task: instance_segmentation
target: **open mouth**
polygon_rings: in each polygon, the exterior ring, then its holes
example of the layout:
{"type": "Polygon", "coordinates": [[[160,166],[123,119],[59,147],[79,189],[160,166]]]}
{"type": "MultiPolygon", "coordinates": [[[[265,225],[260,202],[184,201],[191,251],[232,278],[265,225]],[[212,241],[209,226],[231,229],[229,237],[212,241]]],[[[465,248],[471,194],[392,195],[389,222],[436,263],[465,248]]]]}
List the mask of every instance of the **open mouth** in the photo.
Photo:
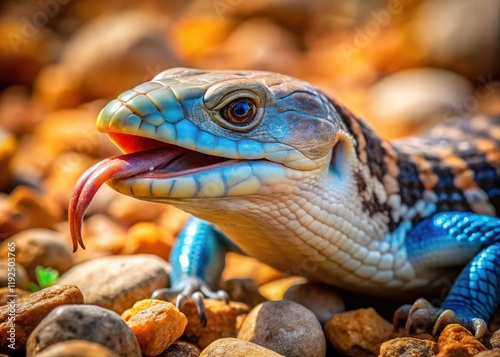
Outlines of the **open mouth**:
{"type": "Polygon", "coordinates": [[[118,133],[107,133],[110,138],[125,154],[106,159],[94,165],[83,173],[76,184],[70,203],[68,212],[71,236],[73,241],[73,249],[77,250],[78,244],[84,248],[81,231],[84,214],[98,190],[106,181],[140,177],[152,179],[165,179],[189,175],[199,172],[217,168],[240,161],[232,159],[205,154],[148,138],[118,133]]]}
{"type": "Polygon", "coordinates": [[[108,133],[108,135],[115,145],[119,147],[126,155],[120,157],[125,158],[127,154],[131,154],[148,151],[148,155],[152,156],[157,155],[160,162],[164,157],[164,162],[153,168],[145,166],[138,162],[135,164],[147,169],[143,172],[136,172],[133,176],[147,176],[150,178],[159,178],[176,177],[184,175],[191,174],[209,169],[236,162],[236,160],[219,156],[205,154],[153,139],[125,134],[117,133],[108,133]]]}

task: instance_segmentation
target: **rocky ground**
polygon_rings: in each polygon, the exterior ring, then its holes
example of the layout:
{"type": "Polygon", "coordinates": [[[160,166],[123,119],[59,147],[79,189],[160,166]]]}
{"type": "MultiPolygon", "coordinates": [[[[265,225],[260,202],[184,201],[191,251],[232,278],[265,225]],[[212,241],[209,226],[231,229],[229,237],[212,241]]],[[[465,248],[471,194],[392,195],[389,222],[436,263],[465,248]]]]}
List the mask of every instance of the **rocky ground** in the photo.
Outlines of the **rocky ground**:
{"type": "Polygon", "coordinates": [[[332,356],[500,356],[500,334],[497,321],[490,324],[491,333],[479,341],[459,325],[449,325],[439,336],[409,334],[402,329],[395,330],[390,320],[396,307],[413,300],[393,301],[348,295],[295,276],[287,276],[253,259],[230,254],[220,285],[231,294],[231,304],[206,299],[207,325],[201,326],[195,307],[188,303],[179,312],[172,303],[148,299],[154,290],[168,285],[169,255],[172,244],[187,215],[171,207],[132,200],[103,186],[88,211],[83,233],[87,249],[72,253],[66,217],[69,198],[78,176],[92,164],[119,151],[93,127],[98,111],[113,97],[170,66],[277,70],[312,82],[365,118],[385,137],[391,138],[413,133],[453,115],[468,116],[476,112],[500,112],[498,1],[486,0],[471,7],[467,0],[415,1],[301,1],[257,0],[143,1],[71,2],[60,0],[4,1],[0,7],[0,58],[0,355],[25,356],[332,356]]]}

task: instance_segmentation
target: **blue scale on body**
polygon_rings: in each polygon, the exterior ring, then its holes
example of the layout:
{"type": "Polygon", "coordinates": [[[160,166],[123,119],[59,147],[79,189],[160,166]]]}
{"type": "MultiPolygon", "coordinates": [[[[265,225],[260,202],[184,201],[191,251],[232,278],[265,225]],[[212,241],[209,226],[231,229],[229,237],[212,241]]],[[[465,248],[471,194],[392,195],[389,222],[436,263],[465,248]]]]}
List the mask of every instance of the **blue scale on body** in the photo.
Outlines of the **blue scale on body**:
{"type": "Polygon", "coordinates": [[[500,304],[500,292],[497,288],[500,277],[500,219],[493,217],[465,212],[448,212],[436,214],[417,223],[406,237],[406,243],[407,251],[412,253],[410,259],[419,261],[419,266],[437,269],[451,266],[445,255],[442,255],[438,264],[430,258],[436,251],[443,252],[456,252],[448,258],[454,261],[463,259],[463,265],[467,264],[458,277],[441,307],[443,309],[451,309],[459,316],[466,319],[481,318],[488,321],[500,304]]]}

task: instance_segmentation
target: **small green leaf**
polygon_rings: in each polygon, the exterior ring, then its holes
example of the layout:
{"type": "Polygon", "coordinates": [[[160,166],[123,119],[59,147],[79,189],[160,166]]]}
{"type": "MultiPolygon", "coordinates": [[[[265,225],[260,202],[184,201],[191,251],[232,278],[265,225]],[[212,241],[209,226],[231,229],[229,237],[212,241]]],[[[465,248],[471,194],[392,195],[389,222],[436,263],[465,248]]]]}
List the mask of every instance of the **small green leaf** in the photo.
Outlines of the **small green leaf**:
{"type": "Polygon", "coordinates": [[[36,278],[40,288],[41,289],[51,286],[55,284],[59,276],[59,275],[58,271],[54,269],[49,267],[45,268],[41,266],[37,266],[35,269],[36,278]]]}

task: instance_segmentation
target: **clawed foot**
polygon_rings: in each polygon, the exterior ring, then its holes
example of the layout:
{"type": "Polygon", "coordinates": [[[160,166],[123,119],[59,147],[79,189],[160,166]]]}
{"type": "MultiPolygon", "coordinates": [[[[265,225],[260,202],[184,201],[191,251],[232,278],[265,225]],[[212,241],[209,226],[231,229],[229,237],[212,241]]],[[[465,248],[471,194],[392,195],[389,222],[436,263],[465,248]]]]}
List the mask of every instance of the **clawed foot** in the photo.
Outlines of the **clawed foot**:
{"type": "Polygon", "coordinates": [[[486,334],[488,330],[487,323],[482,319],[471,317],[462,317],[458,315],[453,311],[449,309],[440,309],[435,307],[426,300],[421,298],[416,301],[413,305],[405,305],[399,308],[394,314],[393,323],[396,328],[400,326],[400,322],[406,320],[405,328],[408,332],[411,330],[417,333],[430,332],[434,335],[443,329],[446,325],[453,324],[459,324],[473,332],[476,338],[480,338],[486,334]]]}
{"type": "Polygon", "coordinates": [[[176,299],[176,306],[179,310],[188,301],[193,301],[197,309],[201,324],[205,328],[207,321],[203,299],[205,297],[210,299],[219,300],[229,303],[229,296],[224,290],[212,291],[205,282],[195,278],[190,278],[183,281],[183,283],[171,288],[159,289],[153,292],[151,298],[154,299],[169,301],[176,299]]]}

